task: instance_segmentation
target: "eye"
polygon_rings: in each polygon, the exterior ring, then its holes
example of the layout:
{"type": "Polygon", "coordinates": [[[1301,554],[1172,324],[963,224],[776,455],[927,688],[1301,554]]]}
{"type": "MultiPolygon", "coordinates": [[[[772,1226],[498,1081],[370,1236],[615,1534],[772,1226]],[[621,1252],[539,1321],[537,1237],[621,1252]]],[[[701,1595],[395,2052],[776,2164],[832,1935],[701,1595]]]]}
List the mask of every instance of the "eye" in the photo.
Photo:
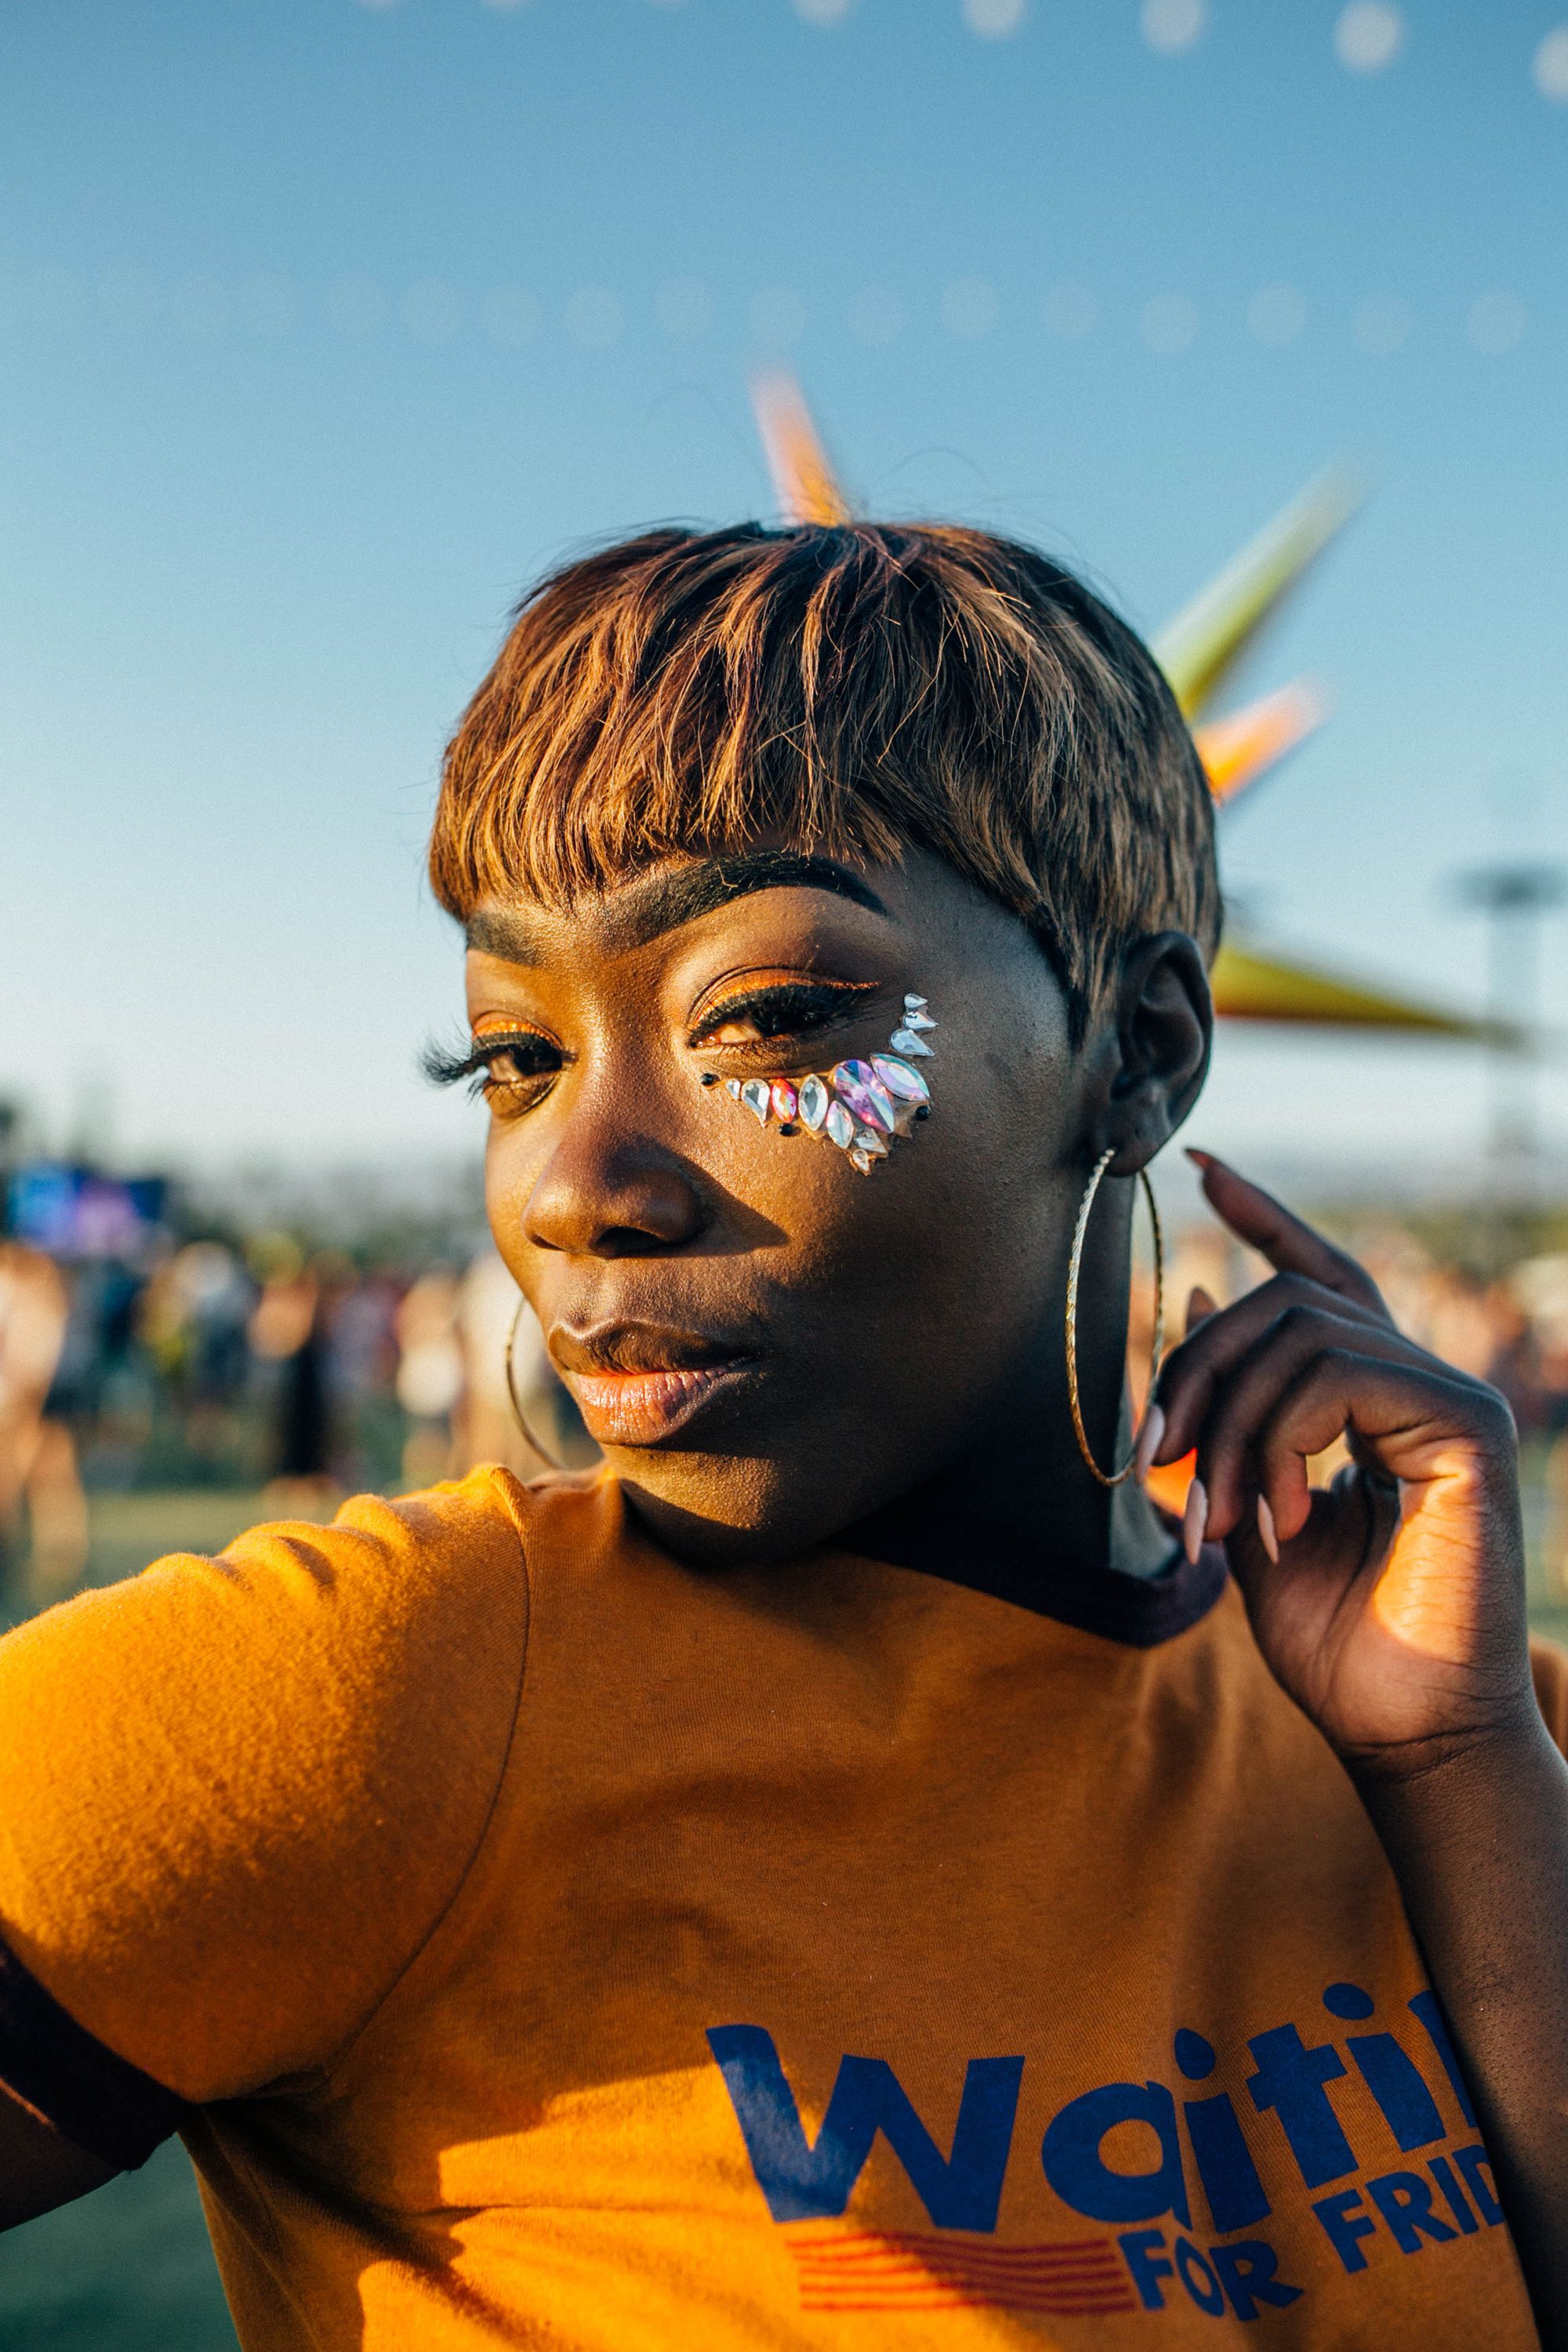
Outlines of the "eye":
{"type": "Polygon", "coordinates": [[[527,1033],[502,1039],[485,1038],[481,1049],[484,1055],[479,1090],[492,1107],[529,1108],[562,1067],[563,1058],[559,1046],[539,1033],[527,1033]]]}
{"type": "Polygon", "coordinates": [[[542,1033],[521,1028],[488,1030],[476,1036],[470,1052],[458,1057],[432,1046],[424,1056],[425,1074],[437,1083],[446,1085],[471,1079],[473,1092],[481,1096],[498,1115],[529,1109],[541,1100],[566,1059],[560,1045],[542,1033]]]}
{"type": "Polygon", "coordinates": [[[786,1044],[830,1029],[850,1019],[867,996],[875,992],[875,983],[798,981],[745,988],[700,1011],[689,1042],[694,1047],[743,1047],[763,1044],[786,1044]]]}

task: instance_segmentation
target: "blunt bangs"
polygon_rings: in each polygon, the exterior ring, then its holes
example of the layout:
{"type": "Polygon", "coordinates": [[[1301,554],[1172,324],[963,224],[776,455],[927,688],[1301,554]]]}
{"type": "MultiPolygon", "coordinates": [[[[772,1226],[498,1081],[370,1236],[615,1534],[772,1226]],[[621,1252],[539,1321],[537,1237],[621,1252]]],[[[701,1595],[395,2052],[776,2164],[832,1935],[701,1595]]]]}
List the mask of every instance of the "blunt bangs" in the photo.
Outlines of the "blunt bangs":
{"type": "Polygon", "coordinates": [[[1021,544],[954,525],[658,530],[566,564],[531,591],[447,749],[430,849],[430,881],[442,906],[465,919],[479,901],[519,894],[565,906],[658,861],[779,838],[801,848],[889,863],[911,844],[938,854],[1026,922],[1058,970],[1079,1037],[1129,941],[1150,929],[1183,929],[1213,954],[1221,925],[1210,794],[1197,754],[1164,678],[1142,642],[1071,573],[1021,544]]]}

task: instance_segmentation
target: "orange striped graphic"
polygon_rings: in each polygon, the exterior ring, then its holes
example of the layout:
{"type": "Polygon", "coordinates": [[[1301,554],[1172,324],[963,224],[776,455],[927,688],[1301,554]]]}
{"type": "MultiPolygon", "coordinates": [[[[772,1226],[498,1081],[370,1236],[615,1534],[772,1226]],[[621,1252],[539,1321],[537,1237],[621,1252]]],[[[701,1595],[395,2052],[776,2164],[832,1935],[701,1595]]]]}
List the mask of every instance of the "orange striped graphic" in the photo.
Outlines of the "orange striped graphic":
{"type": "Polygon", "coordinates": [[[984,2239],[900,2232],[835,2232],[791,2233],[787,2241],[796,2264],[802,2309],[810,2311],[921,2310],[977,2306],[1032,2311],[1056,2315],[1090,2315],[1132,2311],[1139,2306],[1112,2242],[1103,2239],[1009,2245],[984,2239]]]}

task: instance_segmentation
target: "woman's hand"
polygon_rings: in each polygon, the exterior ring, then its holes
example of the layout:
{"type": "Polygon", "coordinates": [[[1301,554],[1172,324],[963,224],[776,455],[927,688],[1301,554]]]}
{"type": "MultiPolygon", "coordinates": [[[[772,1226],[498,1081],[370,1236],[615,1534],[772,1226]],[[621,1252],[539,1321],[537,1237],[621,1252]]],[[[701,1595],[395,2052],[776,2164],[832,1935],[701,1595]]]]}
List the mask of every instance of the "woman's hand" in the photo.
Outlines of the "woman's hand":
{"type": "Polygon", "coordinates": [[[1535,1705],[1529,1670],[1514,1431],[1506,1402],[1490,1388],[1441,1363],[1400,1335],[1364,1271],[1224,1164],[1195,1152],[1210,1204],[1277,1272],[1233,1307],[1205,1315],[1162,1368],[1157,1402],[1166,1418],[1153,1454],[1173,1461],[1196,1446],[1198,1480],[1186,1531],[1223,1538],[1266,1663],[1345,1763],[1387,1856],[1470,2083],[1546,2352],[1568,2352],[1568,2065],[1561,2023],[1568,2005],[1568,1773],[1535,1705]],[[1344,1434],[1352,1462],[1327,1491],[1309,1487],[1306,1464],[1344,1434]]]}
{"type": "Polygon", "coordinates": [[[1206,1155],[1194,1153],[1208,1200],[1231,1230],[1268,1259],[1276,1275],[1234,1306],[1206,1315],[1165,1360],[1156,1395],[1166,1420],[1152,1458],[1173,1462],[1196,1447],[1199,1486],[1188,1509],[1188,1537],[1224,1538],[1266,1663],[1358,1778],[1408,1775],[1469,1746],[1540,1736],[1529,1675],[1515,1434],[1507,1402],[1491,1388],[1440,1362],[1400,1334],[1366,1273],[1259,1189],[1206,1155]],[[1326,1490],[1309,1486],[1307,1462],[1346,1435],[1352,1463],[1326,1490]]]}

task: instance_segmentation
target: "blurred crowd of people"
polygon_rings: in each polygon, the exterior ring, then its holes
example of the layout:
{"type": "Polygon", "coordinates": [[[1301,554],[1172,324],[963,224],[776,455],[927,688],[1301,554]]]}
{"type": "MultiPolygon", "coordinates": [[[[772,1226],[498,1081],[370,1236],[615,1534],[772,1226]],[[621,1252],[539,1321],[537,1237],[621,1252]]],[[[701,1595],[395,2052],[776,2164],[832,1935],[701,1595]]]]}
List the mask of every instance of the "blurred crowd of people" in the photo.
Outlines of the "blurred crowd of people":
{"type": "Polygon", "coordinates": [[[320,1515],[346,1492],[419,1487],[490,1460],[534,1475],[541,1461],[522,1435],[509,1394],[507,1361],[514,1324],[513,1375],[533,1425],[553,1434],[561,1416],[538,1330],[494,1250],[416,1265],[360,1263],[342,1250],[308,1252],[289,1234],[270,1232],[242,1246],[196,1238],[138,1263],[110,1257],[63,1265],[32,1244],[0,1239],[0,1580],[38,1600],[71,1589],[87,1566],[91,1493],[204,1486],[259,1490],[267,1510],[320,1515]]]}
{"type": "MultiPolygon", "coordinates": [[[[574,1455],[573,1415],[512,1281],[492,1249],[390,1264],[307,1247],[275,1231],[243,1243],[198,1237],[132,1255],[94,1255],[63,1262],[37,1245],[0,1238],[0,1583],[37,1601],[70,1590],[88,1564],[92,1493],[206,1486],[258,1492],[262,1509],[321,1515],[348,1491],[414,1489],[490,1460],[532,1475],[542,1464],[519,1427],[507,1381],[508,1341],[518,1326],[512,1375],[530,1423],[554,1453],[574,1455]]],[[[1348,1236],[1405,1329],[1442,1358],[1498,1384],[1509,1398],[1546,1498],[1542,1539],[1550,1583],[1568,1600],[1568,1251],[1524,1255],[1500,1278],[1485,1281],[1398,1223],[1378,1223],[1348,1236]]],[[[1175,1328],[1192,1286],[1226,1300],[1267,1271],[1211,1223],[1174,1237],[1166,1291],[1175,1328]]],[[[1132,1363],[1145,1362],[1149,1331],[1134,1328],[1132,1363]]]]}

